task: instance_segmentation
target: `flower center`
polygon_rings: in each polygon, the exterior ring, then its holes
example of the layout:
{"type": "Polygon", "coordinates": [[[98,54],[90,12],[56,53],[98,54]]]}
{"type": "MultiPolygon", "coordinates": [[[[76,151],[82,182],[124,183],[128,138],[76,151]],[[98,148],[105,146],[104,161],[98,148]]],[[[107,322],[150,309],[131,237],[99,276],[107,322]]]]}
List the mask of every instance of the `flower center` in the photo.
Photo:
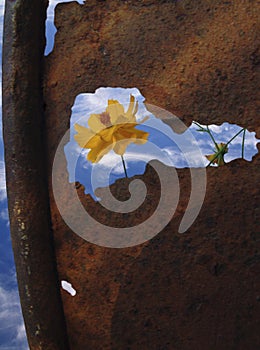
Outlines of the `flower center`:
{"type": "Polygon", "coordinates": [[[100,119],[101,123],[108,127],[109,126],[111,126],[111,122],[109,113],[105,112],[104,112],[100,114],[100,119]]]}

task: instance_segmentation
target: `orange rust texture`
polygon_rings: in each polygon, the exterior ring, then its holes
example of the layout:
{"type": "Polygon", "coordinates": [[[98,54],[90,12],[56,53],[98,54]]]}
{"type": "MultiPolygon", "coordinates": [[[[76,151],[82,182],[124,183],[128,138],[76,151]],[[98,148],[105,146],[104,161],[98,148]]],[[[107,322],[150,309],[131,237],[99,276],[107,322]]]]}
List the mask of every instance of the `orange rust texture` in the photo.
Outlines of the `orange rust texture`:
{"type": "MultiPolygon", "coordinates": [[[[201,212],[192,227],[184,234],[178,234],[178,227],[189,198],[190,177],[188,169],[178,170],[181,186],[180,202],[173,220],[152,240],[135,248],[111,249],[96,246],[81,239],[67,227],[60,216],[50,190],[52,218],[59,277],[68,280],[78,292],[74,298],[62,291],[63,303],[71,349],[182,349],[256,349],[260,348],[259,327],[259,254],[257,248],[259,240],[259,155],[250,163],[238,159],[224,167],[207,169],[207,193],[201,212]]],[[[194,120],[207,124],[234,123],[255,131],[260,138],[257,101],[259,58],[257,35],[257,1],[203,1],[117,1],[89,1],[84,5],[73,3],[57,5],[55,22],[58,29],[54,50],[45,60],[44,98],[45,96],[50,180],[52,162],[57,145],[69,126],[71,108],[78,93],[93,92],[100,86],[121,87],[138,87],[148,102],[169,110],[177,115],[188,125],[194,120]]],[[[78,191],[83,204],[105,222],[110,217],[110,225],[135,224],[133,218],[113,216],[103,211],[79,187],[78,191]]],[[[159,197],[160,190],[154,173],[148,168],[143,178],[146,183],[155,183],[152,190],[155,202],[159,197]]],[[[115,192],[122,190],[121,199],[126,195],[126,182],[122,180],[113,185],[115,192]]],[[[154,208],[152,202],[146,202],[146,208],[138,213],[140,217],[154,208]]],[[[64,179],[68,182],[68,175],[64,173],[64,179]]],[[[64,202],[69,200],[64,193],[64,202]]]]}

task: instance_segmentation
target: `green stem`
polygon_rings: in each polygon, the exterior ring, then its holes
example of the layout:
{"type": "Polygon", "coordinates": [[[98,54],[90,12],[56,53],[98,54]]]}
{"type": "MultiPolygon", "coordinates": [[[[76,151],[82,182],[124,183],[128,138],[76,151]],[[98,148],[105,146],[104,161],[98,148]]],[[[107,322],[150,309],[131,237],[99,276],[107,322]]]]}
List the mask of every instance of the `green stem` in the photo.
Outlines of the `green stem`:
{"type": "Polygon", "coordinates": [[[211,165],[218,156],[222,151],[222,149],[220,149],[215,155],[214,157],[206,167],[207,168],[211,165]]]}
{"type": "Polygon", "coordinates": [[[243,131],[244,130],[243,134],[242,145],[242,156],[241,154],[243,160],[244,158],[244,152],[245,138],[245,134],[246,130],[244,127],[243,131]]]}
{"type": "MultiPolygon", "coordinates": [[[[225,147],[229,146],[227,145],[230,144],[241,132],[245,130],[244,128],[242,129],[229,140],[225,146],[225,147]]],[[[206,168],[210,166],[218,156],[221,152],[223,150],[219,150],[215,155],[215,156],[206,167],[206,168]]]]}
{"type": "Polygon", "coordinates": [[[219,149],[218,146],[218,145],[213,136],[208,126],[207,127],[207,131],[211,138],[216,148],[217,151],[219,149]]]}
{"type": "Polygon", "coordinates": [[[212,140],[216,148],[216,150],[218,150],[218,146],[217,143],[214,138],[213,135],[210,130],[208,126],[206,126],[206,129],[201,126],[201,125],[194,121],[193,122],[194,124],[198,126],[201,130],[198,131],[203,131],[208,133],[212,140]]]}
{"type": "Polygon", "coordinates": [[[205,130],[206,131],[200,124],[194,121],[192,122],[202,130],[205,130]]]}
{"type": "Polygon", "coordinates": [[[232,142],[243,130],[246,130],[244,128],[242,129],[234,136],[227,142],[226,146],[232,142]]]}
{"type": "Polygon", "coordinates": [[[125,177],[128,178],[126,168],[125,162],[123,156],[121,156],[122,161],[125,174],[125,177]]]}

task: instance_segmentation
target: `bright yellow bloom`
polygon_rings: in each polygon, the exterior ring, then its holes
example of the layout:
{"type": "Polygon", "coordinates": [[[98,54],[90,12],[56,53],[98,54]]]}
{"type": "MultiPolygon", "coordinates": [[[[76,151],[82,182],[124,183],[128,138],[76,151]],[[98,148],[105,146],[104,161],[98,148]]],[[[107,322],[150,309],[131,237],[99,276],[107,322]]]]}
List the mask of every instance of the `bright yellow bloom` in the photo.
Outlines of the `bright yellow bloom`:
{"type": "Polygon", "coordinates": [[[206,155],[206,158],[211,162],[214,164],[216,164],[219,166],[221,166],[225,164],[224,157],[224,153],[225,155],[228,151],[228,148],[225,143],[220,143],[218,144],[217,144],[215,149],[215,153],[211,155],[206,155]]]}
{"type": "Polygon", "coordinates": [[[136,115],[138,108],[138,102],[136,102],[134,96],[130,95],[130,102],[127,111],[125,112],[124,107],[116,100],[108,100],[108,105],[104,113],[98,114],[91,114],[88,121],[89,129],[78,124],[74,126],[77,133],[74,137],[79,146],[90,150],[87,156],[88,160],[94,163],[98,162],[101,158],[111,150],[122,156],[125,152],[127,147],[130,143],[143,144],[146,142],[149,134],[141,130],[134,128],[148,118],[144,118],[140,123],[137,122],[135,114],[136,115]]]}

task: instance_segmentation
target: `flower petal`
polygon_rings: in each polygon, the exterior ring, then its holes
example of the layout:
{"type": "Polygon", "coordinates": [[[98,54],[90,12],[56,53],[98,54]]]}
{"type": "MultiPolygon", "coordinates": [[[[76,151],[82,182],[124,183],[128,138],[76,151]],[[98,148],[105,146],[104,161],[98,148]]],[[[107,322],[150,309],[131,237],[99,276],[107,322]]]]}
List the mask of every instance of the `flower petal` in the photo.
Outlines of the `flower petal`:
{"type": "Polygon", "coordinates": [[[118,127],[119,126],[115,125],[111,127],[105,129],[100,132],[100,136],[104,141],[108,142],[112,141],[113,137],[113,134],[117,131],[118,127]]]}
{"type": "Polygon", "coordinates": [[[145,132],[141,130],[135,129],[136,137],[137,139],[135,143],[144,143],[146,142],[149,135],[149,133],[147,132],[145,132]]]}
{"type": "Polygon", "coordinates": [[[205,155],[205,156],[210,162],[214,159],[213,163],[217,163],[217,158],[215,158],[215,154],[211,154],[213,155],[205,155]]]}
{"type": "Polygon", "coordinates": [[[103,124],[100,120],[100,115],[98,114],[91,114],[88,120],[88,124],[91,129],[93,132],[97,133],[107,127],[107,126],[103,124]]]}
{"type": "Polygon", "coordinates": [[[114,125],[122,122],[123,121],[119,121],[120,116],[121,118],[124,117],[124,108],[122,104],[121,104],[116,100],[108,100],[108,105],[106,109],[106,112],[109,113],[111,121],[111,124],[114,125]]]}
{"type": "Polygon", "coordinates": [[[87,148],[86,145],[91,138],[92,138],[94,134],[90,129],[85,127],[78,124],[75,124],[74,127],[78,134],[74,135],[74,138],[79,145],[79,146],[83,148],[87,148]]]}
{"type": "Polygon", "coordinates": [[[96,148],[100,147],[100,146],[103,142],[103,141],[100,136],[101,135],[97,134],[93,136],[87,143],[85,147],[86,148],[96,148]]]}
{"type": "Polygon", "coordinates": [[[214,164],[217,164],[219,166],[225,165],[225,162],[222,154],[221,153],[216,157],[217,152],[214,154],[210,155],[206,155],[206,158],[211,162],[214,164]]]}
{"type": "Polygon", "coordinates": [[[146,142],[149,135],[149,133],[135,128],[136,124],[132,124],[133,126],[129,128],[123,127],[121,131],[121,134],[125,136],[127,138],[131,138],[133,143],[142,143],[142,144],[146,142]]]}
{"type": "Polygon", "coordinates": [[[106,154],[112,149],[112,143],[107,143],[103,141],[99,145],[99,147],[92,148],[90,151],[87,156],[87,159],[93,163],[96,163],[106,154]]]}
{"type": "Polygon", "coordinates": [[[114,152],[122,156],[126,151],[127,146],[133,142],[131,139],[122,139],[124,140],[120,140],[115,144],[114,144],[113,148],[114,152]]]}
{"type": "MultiPolygon", "coordinates": [[[[91,149],[90,150],[86,158],[90,161],[94,163],[98,162],[102,157],[112,149],[114,149],[115,153],[122,155],[125,153],[127,148],[131,143],[142,144],[146,142],[149,134],[150,133],[134,128],[140,124],[136,120],[135,114],[136,115],[138,108],[138,103],[135,99],[135,97],[131,95],[129,104],[126,114],[123,105],[116,100],[108,100],[108,104],[106,110],[103,114],[91,114],[88,121],[89,129],[76,124],[75,129],[78,133],[75,137],[75,139],[82,147],[91,149]],[[103,120],[107,120],[107,118],[101,118],[105,112],[109,118],[110,118],[111,125],[107,125],[103,120]]],[[[145,117],[141,122],[145,121],[148,117],[145,117]]]]}
{"type": "MultiPolygon", "coordinates": [[[[113,148],[116,153],[122,155],[125,153],[127,147],[132,143],[140,144],[144,144],[147,140],[149,133],[136,129],[132,126],[127,128],[125,124],[122,127],[118,129],[116,133],[114,135],[116,142],[113,148]]],[[[134,125],[132,124],[127,124],[130,125],[134,125]]]]}
{"type": "Polygon", "coordinates": [[[135,104],[135,97],[132,95],[130,95],[130,102],[126,114],[125,112],[126,119],[127,117],[128,122],[136,122],[136,119],[135,114],[137,113],[138,107],[138,102],[137,100],[135,104]]]}

